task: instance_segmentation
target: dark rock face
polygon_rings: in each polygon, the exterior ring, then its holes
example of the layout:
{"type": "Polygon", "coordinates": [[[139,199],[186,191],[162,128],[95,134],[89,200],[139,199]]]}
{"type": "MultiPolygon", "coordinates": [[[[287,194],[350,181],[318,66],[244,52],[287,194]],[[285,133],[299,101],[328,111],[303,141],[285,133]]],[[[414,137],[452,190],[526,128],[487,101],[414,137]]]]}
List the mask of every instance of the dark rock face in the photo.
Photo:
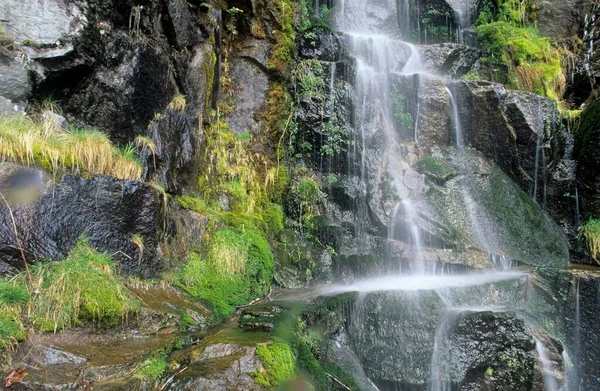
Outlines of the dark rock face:
{"type": "Polygon", "coordinates": [[[441,384],[459,386],[461,390],[528,390],[532,387],[535,365],[535,341],[527,331],[524,321],[511,313],[476,312],[478,313],[463,313],[454,318],[445,338],[438,348],[438,363],[439,367],[438,374],[441,384]]]}
{"type": "Polygon", "coordinates": [[[573,137],[565,130],[560,121],[560,116],[554,104],[549,100],[531,93],[507,90],[500,85],[486,82],[464,83],[454,83],[451,88],[457,101],[465,145],[471,145],[502,168],[513,180],[539,204],[544,206],[554,218],[561,219],[569,224],[574,224],[576,200],[574,196],[575,190],[575,162],[573,158],[573,137]]]}
{"type": "Polygon", "coordinates": [[[342,56],[341,52],[342,50],[339,37],[332,32],[321,28],[316,28],[306,32],[302,37],[300,42],[299,55],[304,58],[317,59],[321,61],[334,62],[340,61],[342,56]]]}
{"type": "Polygon", "coordinates": [[[598,148],[600,145],[600,100],[597,100],[585,109],[581,116],[581,120],[575,141],[575,153],[577,157],[577,173],[579,189],[582,200],[582,211],[584,216],[596,218],[600,218],[600,157],[598,153],[598,148]]]}
{"type": "Polygon", "coordinates": [[[188,105],[182,108],[174,107],[167,108],[164,113],[152,122],[149,129],[150,136],[156,148],[156,154],[148,148],[144,150],[144,159],[148,168],[147,178],[153,178],[170,193],[180,194],[183,189],[195,187],[201,167],[200,163],[204,149],[204,134],[200,120],[193,106],[188,105]]]}
{"type": "MultiPolygon", "coordinates": [[[[160,199],[156,191],[147,185],[137,181],[121,180],[106,176],[94,176],[90,180],[65,174],[60,182],[54,182],[42,172],[3,162],[0,166],[0,187],[12,210],[23,251],[28,262],[39,260],[59,260],[67,254],[79,237],[85,236],[93,246],[112,255],[118,261],[121,272],[147,277],[155,276],[162,268],[161,256],[156,251],[161,226],[162,210],[160,199]],[[143,237],[143,253],[132,240],[133,234],[143,237]]],[[[10,214],[5,204],[0,207],[0,259],[4,272],[13,267],[23,267],[19,248],[15,241],[15,235],[10,214]]]]}

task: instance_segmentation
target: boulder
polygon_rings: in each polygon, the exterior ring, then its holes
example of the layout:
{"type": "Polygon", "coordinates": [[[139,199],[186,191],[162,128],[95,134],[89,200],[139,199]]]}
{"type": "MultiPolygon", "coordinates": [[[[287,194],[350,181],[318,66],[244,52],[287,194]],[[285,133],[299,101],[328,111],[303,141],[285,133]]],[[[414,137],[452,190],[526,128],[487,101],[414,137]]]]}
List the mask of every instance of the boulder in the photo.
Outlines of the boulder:
{"type": "Polygon", "coordinates": [[[450,43],[439,44],[423,46],[420,52],[423,64],[428,71],[433,73],[452,77],[453,78],[459,78],[473,69],[481,56],[481,52],[477,49],[467,46],[450,43]]]}
{"type": "Polygon", "coordinates": [[[88,179],[67,174],[56,182],[41,171],[7,163],[0,163],[0,188],[13,214],[4,203],[0,207],[0,263],[14,267],[22,267],[21,244],[26,260],[31,263],[40,260],[61,260],[81,236],[86,237],[91,245],[100,251],[110,253],[118,262],[120,271],[144,277],[153,277],[163,269],[162,259],[156,250],[161,230],[162,212],[161,198],[156,191],[146,184],[130,180],[121,180],[107,176],[94,176],[88,179]],[[143,237],[143,253],[131,238],[134,234],[143,237]],[[12,221],[13,215],[20,242],[15,242],[15,233],[12,221]]]}
{"type": "Polygon", "coordinates": [[[18,102],[22,103],[27,101],[32,91],[32,87],[26,62],[17,52],[8,52],[0,51],[0,96],[1,96],[14,102],[18,102]]]}
{"type": "Polygon", "coordinates": [[[0,7],[0,18],[7,30],[17,43],[29,46],[44,47],[63,47],[81,35],[88,22],[86,14],[87,8],[86,2],[75,2],[64,0],[46,0],[42,2],[35,0],[5,0],[0,7]]]}
{"type": "Polygon", "coordinates": [[[321,27],[317,27],[306,31],[301,38],[299,46],[299,54],[302,58],[315,59],[322,61],[335,62],[339,61],[342,57],[342,49],[338,35],[331,31],[321,27]]]}

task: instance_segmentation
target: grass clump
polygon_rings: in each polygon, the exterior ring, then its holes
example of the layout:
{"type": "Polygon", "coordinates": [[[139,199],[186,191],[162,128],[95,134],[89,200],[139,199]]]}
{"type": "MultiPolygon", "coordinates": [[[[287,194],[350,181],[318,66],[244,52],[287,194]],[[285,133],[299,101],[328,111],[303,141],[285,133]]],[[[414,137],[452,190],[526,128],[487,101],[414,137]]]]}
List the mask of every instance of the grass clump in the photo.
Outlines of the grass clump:
{"type": "Polygon", "coordinates": [[[142,174],[142,167],[135,157],[135,149],[132,144],[121,148],[116,148],[104,133],[90,129],[72,129],[67,131],[57,126],[51,118],[35,120],[19,115],[0,116],[0,160],[13,162],[29,166],[36,164],[53,173],[68,170],[84,174],[104,174],[124,179],[139,179],[142,174]]]}
{"type": "Polygon", "coordinates": [[[37,264],[32,267],[33,283],[30,291],[35,292],[28,305],[27,312],[34,325],[45,331],[53,331],[82,324],[89,320],[99,327],[111,327],[117,325],[129,314],[137,310],[138,305],[130,296],[126,287],[114,274],[114,262],[109,255],[97,251],[91,247],[86,240],[80,239],[69,253],[66,260],[59,262],[50,262],[37,264]]]}
{"type": "Polygon", "coordinates": [[[206,256],[202,257],[195,253],[190,254],[180,276],[179,285],[192,295],[203,300],[212,309],[214,321],[219,321],[225,318],[235,311],[236,307],[243,305],[256,298],[262,296],[268,292],[274,272],[274,262],[272,253],[268,243],[261,234],[253,230],[240,231],[229,228],[224,228],[215,232],[206,246],[206,256]]]}
{"type": "Polygon", "coordinates": [[[562,97],[566,87],[566,81],[562,68],[562,55],[559,49],[552,44],[549,38],[541,36],[535,25],[529,21],[533,14],[531,1],[500,0],[497,7],[490,0],[483,2],[477,23],[477,34],[480,44],[487,56],[482,59],[482,64],[487,66],[491,69],[498,65],[508,65],[508,87],[530,91],[557,101],[562,97]]]}
{"type": "Polygon", "coordinates": [[[591,218],[579,228],[580,234],[584,239],[589,252],[591,258],[596,262],[600,264],[600,219],[593,219],[591,218]]]}
{"type": "Polygon", "coordinates": [[[152,381],[156,381],[167,371],[168,367],[168,363],[164,359],[157,357],[149,357],[138,365],[134,373],[134,376],[141,379],[148,379],[152,381]]]}
{"type": "Polygon", "coordinates": [[[26,336],[27,336],[25,331],[21,325],[11,316],[7,314],[0,310],[0,352],[9,349],[15,345],[19,342],[25,340],[26,336]]]}
{"type": "Polygon", "coordinates": [[[426,174],[431,175],[435,177],[444,178],[452,174],[452,170],[447,166],[445,162],[435,157],[431,156],[426,156],[417,162],[416,167],[417,171],[426,174]]]}
{"type": "Polygon", "coordinates": [[[285,341],[277,340],[267,345],[259,345],[256,350],[256,354],[264,366],[265,371],[255,374],[255,381],[260,384],[267,387],[276,387],[291,379],[295,376],[296,368],[296,362],[291,348],[285,341]]]}

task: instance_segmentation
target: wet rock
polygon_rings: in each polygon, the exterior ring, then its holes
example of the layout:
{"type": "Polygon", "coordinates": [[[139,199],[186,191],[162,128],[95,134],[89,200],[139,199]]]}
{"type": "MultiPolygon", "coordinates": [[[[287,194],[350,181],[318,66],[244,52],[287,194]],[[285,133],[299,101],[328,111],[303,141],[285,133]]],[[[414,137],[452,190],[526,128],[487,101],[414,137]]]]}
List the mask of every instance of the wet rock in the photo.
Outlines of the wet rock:
{"type": "Polygon", "coordinates": [[[15,102],[26,102],[32,91],[32,86],[29,77],[29,72],[23,58],[20,58],[17,52],[8,52],[0,51],[0,96],[15,102]]]}
{"type": "Polygon", "coordinates": [[[258,134],[264,126],[264,122],[259,115],[260,110],[264,107],[270,87],[268,75],[254,63],[242,58],[243,59],[233,59],[231,63],[231,77],[235,86],[235,93],[233,97],[235,109],[231,115],[226,120],[232,130],[237,133],[249,132],[253,134],[258,134]]]}
{"type": "Polygon", "coordinates": [[[433,45],[426,45],[420,51],[422,62],[427,70],[436,74],[446,75],[454,78],[458,78],[471,71],[481,56],[480,51],[474,48],[463,45],[448,43],[433,45]]]}
{"type": "Polygon", "coordinates": [[[284,308],[275,304],[259,304],[243,308],[239,321],[239,327],[246,331],[263,331],[270,332],[275,331],[277,322],[281,322],[281,316],[284,311],[284,308]]]}
{"type": "Polygon", "coordinates": [[[340,61],[341,57],[342,57],[340,41],[337,35],[332,31],[319,27],[305,31],[301,39],[299,49],[299,55],[304,58],[311,59],[316,59],[321,61],[334,62],[340,61]]]}
{"type": "Polygon", "coordinates": [[[185,260],[191,251],[200,251],[202,247],[203,238],[209,223],[209,218],[196,212],[183,208],[176,202],[171,201],[169,205],[167,213],[167,239],[163,246],[163,253],[167,258],[175,260],[185,260]]]}
{"type": "MultiPolygon", "coordinates": [[[[95,126],[108,132],[112,140],[123,143],[132,141],[136,135],[144,133],[151,120],[166,107],[174,93],[174,88],[169,79],[169,61],[162,51],[141,43],[131,42],[131,38],[123,38],[112,43],[115,47],[111,49],[116,51],[112,64],[100,67],[89,77],[82,80],[64,106],[68,114],[89,125],[95,126]]],[[[44,90],[54,86],[60,90],[65,87],[55,86],[60,79],[48,77],[40,88],[44,90]]]]}
{"type": "Polygon", "coordinates": [[[600,145],[600,100],[597,100],[585,109],[581,116],[581,121],[575,139],[575,151],[577,159],[577,176],[580,194],[582,199],[582,214],[586,217],[591,217],[596,218],[600,217],[600,157],[596,151],[600,145]]]}
{"type": "Polygon", "coordinates": [[[0,7],[0,19],[15,41],[22,44],[31,44],[42,47],[47,46],[59,47],[81,34],[88,22],[85,12],[87,4],[83,2],[71,2],[63,0],[47,0],[42,3],[35,0],[6,0],[0,7]]]}
{"type": "Polygon", "coordinates": [[[200,163],[204,152],[205,136],[196,111],[192,106],[177,107],[171,105],[152,122],[149,129],[150,136],[156,148],[154,153],[150,148],[146,148],[143,155],[148,171],[147,178],[152,178],[169,193],[181,194],[184,189],[195,187],[201,168],[200,163]]]}
{"type": "Polygon", "coordinates": [[[58,349],[47,347],[41,347],[37,353],[33,354],[32,361],[34,362],[38,362],[44,365],[74,364],[82,364],[87,361],[85,358],[77,356],[68,352],[63,351],[58,349]]]}
{"type": "Polygon", "coordinates": [[[215,65],[216,59],[213,46],[209,43],[205,43],[198,46],[195,50],[185,70],[186,77],[181,80],[188,102],[194,105],[198,110],[198,112],[206,116],[208,107],[210,107],[215,70],[215,65]]]}
{"type": "Polygon", "coordinates": [[[492,390],[528,390],[532,388],[536,360],[533,354],[535,350],[535,340],[528,332],[524,321],[512,313],[477,312],[471,313],[467,312],[456,315],[448,315],[447,330],[439,330],[441,334],[447,333],[438,347],[436,364],[435,357],[432,362],[439,367],[431,370],[436,371],[441,384],[458,385],[465,390],[476,390],[484,388],[492,390]]]}
{"type": "Polygon", "coordinates": [[[164,389],[169,390],[204,390],[227,391],[233,388],[251,391],[264,389],[256,384],[250,374],[262,370],[262,365],[256,356],[256,347],[233,344],[214,344],[206,347],[203,354],[184,371],[175,375],[172,382],[164,389]]]}
{"type": "Polygon", "coordinates": [[[555,104],[550,100],[528,92],[506,90],[502,85],[485,82],[458,82],[450,86],[457,102],[465,145],[470,145],[492,160],[537,202],[547,208],[552,216],[569,224],[573,223],[576,203],[574,198],[569,195],[575,193],[575,183],[573,155],[573,137],[563,127],[555,104]]]}
{"type": "Polygon", "coordinates": [[[593,6],[593,1],[587,0],[535,0],[534,3],[536,8],[537,20],[537,25],[541,33],[545,36],[549,36],[556,40],[560,41],[567,40],[578,35],[581,24],[585,15],[590,12],[593,6]]]}
{"type": "Polygon", "coordinates": [[[367,375],[381,389],[396,389],[425,388],[429,378],[429,370],[434,344],[436,327],[444,312],[443,304],[438,295],[431,291],[420,292],[385,292],[368,294],[357,302],[349,321],[348,332],[353,349],[360,360],[367,375]]]}
{"type": "Polygon", "coordinates": [[[201,33],[194,14],[189,8],[191,7],[187,2],[173,1],[167,3],[168,14],[174,33],[177,46],[180,50],[197,44],[201,38],[201,33]]]}
{"type": "MultiPolygon", "coordinates": [[[[146,184],[129,180],[120,180],[106,176],[93,176],[90,180],[66,174],[60,181],[54,182],[43,172],[3,162],[0,166],[0,187],[11,206],[25,255],[29,263],[39,259],[61,260],[81,236],[85,236],[93,246],[112,255],[119,262],[121,271],[128,274],[150,277],[162,270],[162,261],[156,250],[160,233],[162,211],[161,199],[155,190],[146,184]],[[142,235],[144,243],[143,254],[131,239],[132,234],[142,235]]],[[[9,265],[23,267],[19,248],[15,241],[11,218],[6,207],[0,207],[0,261],[9,265]]]]}

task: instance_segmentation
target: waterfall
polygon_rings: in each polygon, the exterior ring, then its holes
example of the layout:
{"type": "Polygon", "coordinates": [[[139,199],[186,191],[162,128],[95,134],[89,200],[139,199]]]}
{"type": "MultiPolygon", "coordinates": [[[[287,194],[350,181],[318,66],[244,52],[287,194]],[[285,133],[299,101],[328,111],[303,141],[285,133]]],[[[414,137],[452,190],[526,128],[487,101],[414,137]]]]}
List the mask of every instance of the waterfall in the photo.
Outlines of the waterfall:
{"type": "Polygon", "coordinates": [[[419,52],[415,45],[408,43],[405,44],[410,48],[410,56],[408,60],[402,70],[403,74],[409,75],[417,73],[423,73],[423,66],[419,52]]]}
{"type": "Polygon", "coordinates": [[[535,338],[536,346],[536,351],[538,355],[539,360],[542,365],[543,383],[544,383],[545,391],[559,391],[559,386],[556,380],[552,374],[553,372],[551,365],[552,365],[550,358],[548,356],[546,348],[541,341],[537,338],[535,338]]]}
{"type": "Polygon", "coordinates": [[[457,105],[454,97],[450,89],[447,86],[446,89],[449,98],[452,114],[452,122],[454,127],[455,135],[455,143],[456,147],[461,148],[463,147],[463,137],[461,124],[457,105]]]}

